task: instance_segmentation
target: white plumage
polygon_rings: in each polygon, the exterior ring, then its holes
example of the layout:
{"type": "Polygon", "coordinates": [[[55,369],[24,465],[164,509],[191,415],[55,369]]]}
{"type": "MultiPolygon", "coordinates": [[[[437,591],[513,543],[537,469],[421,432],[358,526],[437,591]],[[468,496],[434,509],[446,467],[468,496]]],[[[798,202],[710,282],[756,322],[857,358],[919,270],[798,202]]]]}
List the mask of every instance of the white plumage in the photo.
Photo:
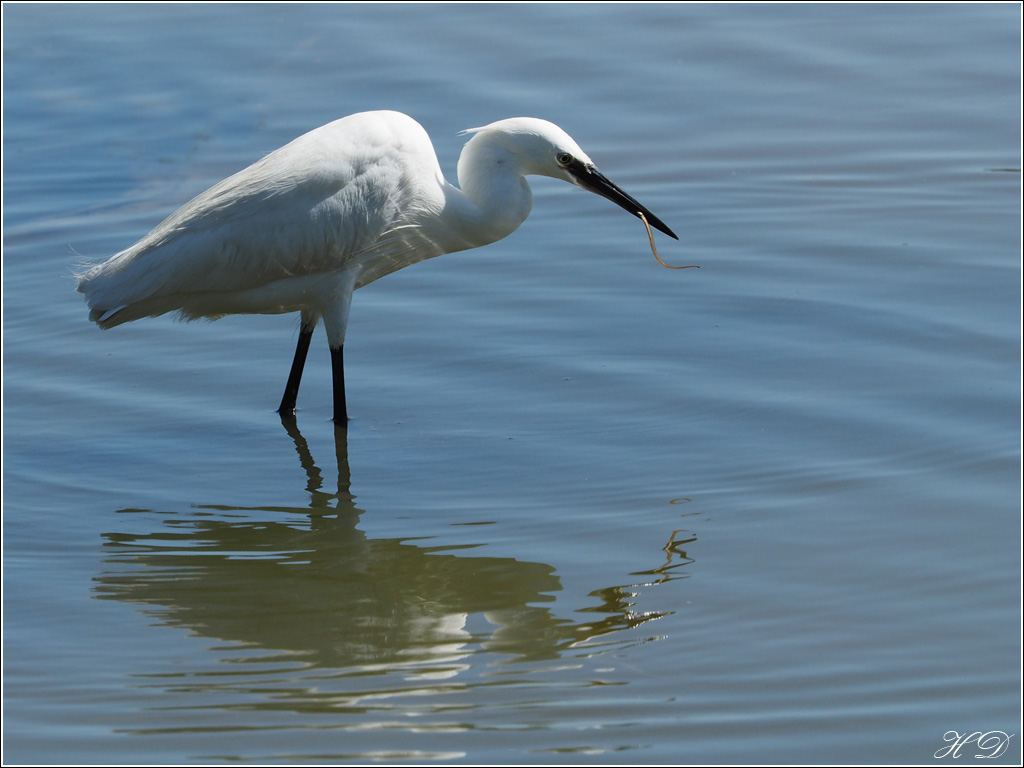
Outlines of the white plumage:
{"type": "Polygon", "coordinates": [[[186,319],[221,317],[228,314],[302,312],[302,330],[280,413],[292,416],[309,340],[317,323],[323,319],[333,359],[335,422],[346,422],[342,350],[353,290],[420,260],[491,243],[512,233],[529,214],[533,199],[524,175],[537,174],[560,178],[600,194],[638,216],[642,212],[652,226],[676,238],[660,220],[604,177],[565,131],[544,120],[517,117],[472,130],[458,162],[459,190],[445,181],[427,132],[409,116],[386,111],[354,114],[311,131],[202,193],[162,222],[142,240],[81,275],[78,286],[90,308],[90,318],[104,329],[144,317],[176,312],[186,319]]]}

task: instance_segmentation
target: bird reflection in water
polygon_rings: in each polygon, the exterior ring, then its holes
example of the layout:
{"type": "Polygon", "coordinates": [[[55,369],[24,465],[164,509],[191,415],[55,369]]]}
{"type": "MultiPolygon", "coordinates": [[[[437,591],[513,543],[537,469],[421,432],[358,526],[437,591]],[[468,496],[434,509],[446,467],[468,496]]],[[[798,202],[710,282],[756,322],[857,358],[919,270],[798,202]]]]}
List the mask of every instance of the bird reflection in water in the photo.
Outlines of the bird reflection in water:
{"type": "Polygon", "coordinates": [[[307,478],[308,505],[244,507],[220,504],[195,505],[190,514],[171,513],[159,528],[143,533],[106,533],[108,570],[97,577],[95,596],[137,604],[166,625],[186,628],[196,635],[233,643],[215,650],[234,661],[281,660],[281,653],[301,659],[303,667],[343,669],[349,674],[370,670],[396,670],[422,678],[453,677],[469,666],[475,653],[500,654],[512,660],[541,660],[596,653],[609,645],[617,648],[656,639],[633,634],[612,639],[614,633],[638,627],[671,612],[636,610],[641,590],[685,576],[683,567],[693,562],[679,546],[695,539],[678,532],[666,548],[667,562],[637,574],[647,577],[642,583],[594,589],[599,604],[575,613],[572,619],[557,617],[548,606],[562,588],[553,566],[506,557],[472,556],[465,551],[478,545],[435,545],[406,538],[371,538],[356,526],[362,513],[352,494],[346,428],[334,426],[338,484],[333,492],[324,491],[324,477],[293,417],[281,419],[292,440],[307,478]]]}

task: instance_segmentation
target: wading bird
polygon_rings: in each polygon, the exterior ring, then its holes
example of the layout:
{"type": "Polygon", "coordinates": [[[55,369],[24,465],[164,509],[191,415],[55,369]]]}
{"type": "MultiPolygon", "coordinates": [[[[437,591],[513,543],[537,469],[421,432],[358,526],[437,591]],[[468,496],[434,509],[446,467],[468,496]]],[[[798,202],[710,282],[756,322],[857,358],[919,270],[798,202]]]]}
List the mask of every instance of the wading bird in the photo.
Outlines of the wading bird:
{"type": "Polygon", "coordinates": [[[535,174],[561,179],[607,198],[669,236],[679,239],[664,223],[598,171],[593,162],[565,132],[552,123],[534,118],[511,118],[463,132],[472,136],[461,152],[457,170],[461,190],[445,181],[428,134],[414,119],[397,112],[381,111],[350,115],[309,132],[199,195],[165,220],[139,242],[80,275],[78,286],[90,309],[90,319],[105,329],[144,317],[176,312],[184,319],[216,318],[235,313],[266,314],[301,312],[301,325],[296,351],[278,413],[293,417],[301,376],[314,328],[323,319],[332,358],[335,423],[347,423],[343,360],[343,347],[353,290],[418,261],[487,244],[508,236],[528,217],[533,197],[524,176],[535,174]]]}

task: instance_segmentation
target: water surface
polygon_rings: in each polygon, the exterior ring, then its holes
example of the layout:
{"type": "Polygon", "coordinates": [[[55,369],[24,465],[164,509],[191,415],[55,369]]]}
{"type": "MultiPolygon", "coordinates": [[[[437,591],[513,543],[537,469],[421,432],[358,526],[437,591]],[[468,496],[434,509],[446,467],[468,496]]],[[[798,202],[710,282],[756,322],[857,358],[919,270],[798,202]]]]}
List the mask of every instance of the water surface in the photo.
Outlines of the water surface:
{"type": "Polygon", "coordinates": [[[1013,5],[941,6],[404,6],[4,6],[4,761],[15,763],[303,762],[934,763],[949,731],[1014,735],[993,764],[1020,763],[1020,12],[1013,5]],[[532,180],[536,210],[515,235],[483,249],[423,262],[357,293],[346,348],[351,429],[332,427],[327,343],[315,336],[294,426],[274,415],[297,334],[296,317],[244,317],[184,325],[162,317],[99,333],[73,288],[76,265],[123,249],[193,195],[307,130],[351,112],[381,108],[404,110],[425,125],[451,179],[465,128],[520,114],[562,125],[607,173],[682,236],[658,241],[664,259],[702,268],[669,273],[654,262],[639,223],[605,201],[549,179],[532,180]]]}

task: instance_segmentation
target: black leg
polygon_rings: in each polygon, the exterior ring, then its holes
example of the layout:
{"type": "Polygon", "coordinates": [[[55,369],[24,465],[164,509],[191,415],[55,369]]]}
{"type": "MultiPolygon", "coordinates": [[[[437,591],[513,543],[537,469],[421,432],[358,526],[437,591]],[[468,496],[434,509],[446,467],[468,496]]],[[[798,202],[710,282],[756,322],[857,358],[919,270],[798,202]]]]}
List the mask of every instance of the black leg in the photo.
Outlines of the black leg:
{"type": "Polygon", "coordinates": [[[337,426],[346,426],[348,421],[347,413],[345,391],[343,356],[343,346],[330,347],[332,363],[334,408],[334,421],[337,426]]]}
{"type": "Polygon", "coordinates": [[[305,362],[315,326],[303,324],[301,327],[296,349],[286,387],[278,412],[283,417],[289,417],[294,416],[298,391],[305,362]]]}

